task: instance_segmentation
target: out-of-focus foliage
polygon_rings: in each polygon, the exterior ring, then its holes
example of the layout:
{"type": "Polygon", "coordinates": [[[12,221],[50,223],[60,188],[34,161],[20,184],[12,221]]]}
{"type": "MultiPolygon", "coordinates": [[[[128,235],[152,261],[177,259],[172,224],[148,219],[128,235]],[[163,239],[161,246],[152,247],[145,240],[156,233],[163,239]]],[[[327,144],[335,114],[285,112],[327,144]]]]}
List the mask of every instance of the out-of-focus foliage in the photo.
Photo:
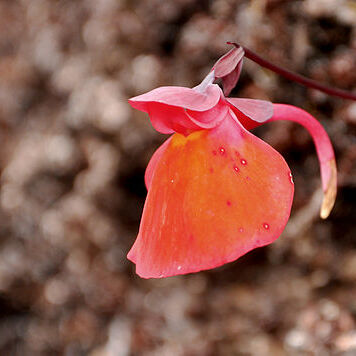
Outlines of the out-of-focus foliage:
{"type": "Polygon", "coordinates": [[[355,235],[356,147],[355,137],[356,103],[335,99],[286,81],[246,60],[239,86],[232,95],[286,102],[305,108],[319,118],[331,136],[337,155],[340,185],[337,206],[328,221],[318,219],[319,197],[311,195],[319,183],[319,173],[312,142],[305,130],[290,123],[273,124],[257,132],[285,156],[293,170],[297,188],[292,218],[283,236],[274,245],[252,252],[237,262],[215,271],[161,280],[140,280],[125,256],[134,240],[145,195],[143,175],[148,159],[163,138],[154,132],[145,116],[128,108],[127,98],[161,85],[195,86],[226,48],[225,41],[240,42],[273,61],[320,81],[349,90],[356,89],[356,8],[353,1],[313,0],[300,1],[162,0],[127,1],[113,0],[52,1],[48,0],[2,0],[0,4],[0,163],[1,175],[0,210],[0,353],[16,355],[239,355],[329,354],[355,351],[356,239],[355,235]]]}

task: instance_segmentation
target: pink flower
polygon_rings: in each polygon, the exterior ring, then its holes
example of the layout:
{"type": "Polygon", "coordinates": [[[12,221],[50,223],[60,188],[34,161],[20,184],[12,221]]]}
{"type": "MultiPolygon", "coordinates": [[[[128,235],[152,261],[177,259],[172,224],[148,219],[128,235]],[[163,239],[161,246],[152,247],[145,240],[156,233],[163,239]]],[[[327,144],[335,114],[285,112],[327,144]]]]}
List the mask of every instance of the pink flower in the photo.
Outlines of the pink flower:
{"type": "Polygon", "coordinates": [[[336,168],[333,150],[329,139],[324,129],[310,114],[296,107],[259,100],[226,97],[236,84],[241,70],[244,53],[241,48],[234,48],[218,60],[202,83],[192,89],[180,87],[161,87],[128,100],[135,109],[147,112],[155,129],[163,134],[173,134],[154,154],[146,169],[145,180],[148,191],[138,236],[127,257],[136,264],[136,273],[144,278],[157,278],[189,273],[216,267],[235,260],[252,249],[272,243],[280,236],[288,220],[293,198],[294,186],[290,169],[282,156],[269,145],[252,134],[248,130],[267,122],[279,120],[288,120],[300,123],[310,132],[315,143],[320,164],[324,198],[321,209],[321,217],[326,218],[332,209],[336,194],[336,168]],[[214,81],[218,78],[222,78],[224,93],[214,81]]]}

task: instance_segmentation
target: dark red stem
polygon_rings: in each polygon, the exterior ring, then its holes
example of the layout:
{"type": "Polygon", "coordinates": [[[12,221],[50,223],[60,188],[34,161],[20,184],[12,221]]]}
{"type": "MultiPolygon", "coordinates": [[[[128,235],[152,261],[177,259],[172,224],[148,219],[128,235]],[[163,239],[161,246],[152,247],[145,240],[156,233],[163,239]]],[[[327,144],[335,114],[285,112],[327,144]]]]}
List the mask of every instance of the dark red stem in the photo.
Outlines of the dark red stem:
{"type": "Polygon", "coordinates": [[[246,57],[260,65],[288,79],[299,83],[303,85],[320,91],[330,95],[340,97],[344,99],[355,100],[356,102],[356,94],[343,90],[334,88],[327,86],[323,85],[316,81],[303,76],[280,67],[264,59],[252,51],[244,47],[232,42],[227,42],[227,44],[231,44],[238,48],[240,47],[243,48],[246,57]]]}

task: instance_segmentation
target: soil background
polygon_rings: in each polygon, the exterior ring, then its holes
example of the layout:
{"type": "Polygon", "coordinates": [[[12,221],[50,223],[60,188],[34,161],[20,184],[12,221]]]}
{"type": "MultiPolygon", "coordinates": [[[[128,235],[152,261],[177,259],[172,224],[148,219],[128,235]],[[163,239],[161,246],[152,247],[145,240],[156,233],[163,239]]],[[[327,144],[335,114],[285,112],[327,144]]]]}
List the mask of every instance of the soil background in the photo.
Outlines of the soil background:
{"type": "Polygon", "coordinates": [[[162,85],[195,86],[201,81],[217,58],[229,49],[225,41],[240,42],[271,61],[324,83],[351,91],[356,89],[356,1],[311,0],[299,1],[260,0],[248,1],[218,0],[120,0],[0,0],[0,161],[1,179],[0,202],[0,355],[88,355],[92,356],[159,355],[223,355],[356,355],[356,141],[355,137],[356,103],[327,96],[283,79],[246,59],[239,84],[231,96],[250,97],[292,104],[305,109],[318,118],[331,137],[337,158],[339,190],[336,205],[328,220],[319,219],[320,193],[319,168],[312,140],[304,128],[289,122],[272,123],[254,132],[282,153],[292,169],[296,189],[291,219],[283,235],[272,245],[252,251],[237,261],[211,271],[159,280],[142,280],[134,272],[134,266],[125,257],[136,236],[146,193],[143,177],[147,162],[155,150],[166,138],[153,130],[146,115],[130,108],[126,99],[162,85]]]}

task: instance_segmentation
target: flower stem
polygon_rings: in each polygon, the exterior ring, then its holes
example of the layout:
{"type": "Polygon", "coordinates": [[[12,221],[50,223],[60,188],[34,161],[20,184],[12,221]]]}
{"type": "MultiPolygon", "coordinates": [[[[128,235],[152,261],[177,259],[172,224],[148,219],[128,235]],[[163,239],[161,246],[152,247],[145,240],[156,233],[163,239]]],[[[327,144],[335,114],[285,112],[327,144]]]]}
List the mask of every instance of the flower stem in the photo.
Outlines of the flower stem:
{"type": "Polygon", "coordinates": [[[303,76],[280,67],[276,65],[261,57],[252,51],[236,43],[232,42],[227,42],[227,44],[231,44],[238,48],[241,47],[244,51],[246,57],[260,65],[288,79],[296,82],[303,85],[320,91],[333,96],[340,97],[344,99],[355,100],[356,102],[356,94],[343,90],[335,88],[330,87],[322,84],[316,81],[303,76]]]}

